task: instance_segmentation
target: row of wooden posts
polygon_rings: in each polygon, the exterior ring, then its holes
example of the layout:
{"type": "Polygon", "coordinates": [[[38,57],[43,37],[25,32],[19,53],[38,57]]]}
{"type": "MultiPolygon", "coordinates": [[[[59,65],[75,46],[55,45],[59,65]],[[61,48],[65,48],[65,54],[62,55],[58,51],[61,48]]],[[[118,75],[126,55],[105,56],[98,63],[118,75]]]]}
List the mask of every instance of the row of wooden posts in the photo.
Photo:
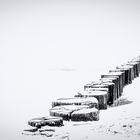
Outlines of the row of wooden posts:
{"type": "Polygon", "coordinates": [[[135,78],[139,76],[140,72],[140,56],[135,58],[120,66],[119,66],[105,74],[102,74],[101,77],[98,82],[93,82],[84,86],[84,90],[82,92],[78,92],[74,97],[70,98],[64,98],[56,99],[58,100],[52,102],[52,107],[50,110],[50,116],[38,118],[31,119],[28,123],[31,126],[39,128],[46,125],[53,126],[62,126],[63,124],[63,120],[72,121],[97,121],[99,120],[99,116],[100,110],[109,108],[107,107],[111,105],[116,105],[118,102],[119,97],[122,96],[123,90],[123,89],[126,85],[131,84],[134,79],[135,78]]]}

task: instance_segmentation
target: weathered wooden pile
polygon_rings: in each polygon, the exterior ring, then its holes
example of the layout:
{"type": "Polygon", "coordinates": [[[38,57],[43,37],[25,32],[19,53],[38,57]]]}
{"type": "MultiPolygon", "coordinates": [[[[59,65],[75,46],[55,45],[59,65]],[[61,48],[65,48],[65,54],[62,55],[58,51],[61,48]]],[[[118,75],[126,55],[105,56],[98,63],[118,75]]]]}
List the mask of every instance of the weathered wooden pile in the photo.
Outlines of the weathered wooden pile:
{"type": "Polygon", "coordinates": [[[98,82],[93,82],[84,86],[84,90],[82,92],[78,92],[74,97],[70,98],[64,98],[56,99],[58,100],[52,102],[52,107],[50,110],[50,116],[46,117],[39,118],[35,118],[29,121],[28,120],[28,124],[34,127],[39,128],[46,125],[51,126],[62,126],[63,124],[63,120],[80,121],[98,121],[99,119],[99,114],[100,110],[105,109],[110,105],[114,105],[119,97],[122,96],[123,90],[123,89],[126,85],[131,84],[133,79],[139,76],[140,72],[140,56],[139,56],[124,64],[120,66],[119,66],[105,74],[102,74],[101,77],[98,82]]]}

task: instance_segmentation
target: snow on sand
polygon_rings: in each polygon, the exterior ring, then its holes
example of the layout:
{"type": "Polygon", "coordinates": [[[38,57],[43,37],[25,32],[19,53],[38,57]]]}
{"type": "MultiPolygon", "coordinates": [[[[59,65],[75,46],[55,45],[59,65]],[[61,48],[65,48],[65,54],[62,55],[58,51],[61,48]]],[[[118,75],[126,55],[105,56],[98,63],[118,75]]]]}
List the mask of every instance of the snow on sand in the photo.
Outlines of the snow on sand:
{"type": "Polygon", "coordinates": [[[124,89],[123,96],[119,99],[118,104],[119,102],[118,106],[113,106],[108,108],[108,110],[101,110],[100,113],[100,119],[99,121],[87,122],[69,122],[65,121],[63,127],[49,127],[43,128],[43,130],[47,129],[54,130],[52,131],[44,131],[40,137],[40,135],[36,136],[32,135],[33,139],[38,139],[42,138],[43,140],[42,136],[46,137],[47,135],[47,138],[53,140],[51,139],[62,140],[60,139],[69,140],[78,140],[76,139],[83,140],[104,139],[109,139],[107,140],[114,139],[112,140],[117,139],[115,140],[122,139],[130,139],[130,140],[134,139],[136,140],[140,138],[140,112],[138,108],[139,108],[139,96],[140,98],[139,91],[139,85],[140,79],[138,78],[134,80],[132,84],[125,87],[124,89]]]}

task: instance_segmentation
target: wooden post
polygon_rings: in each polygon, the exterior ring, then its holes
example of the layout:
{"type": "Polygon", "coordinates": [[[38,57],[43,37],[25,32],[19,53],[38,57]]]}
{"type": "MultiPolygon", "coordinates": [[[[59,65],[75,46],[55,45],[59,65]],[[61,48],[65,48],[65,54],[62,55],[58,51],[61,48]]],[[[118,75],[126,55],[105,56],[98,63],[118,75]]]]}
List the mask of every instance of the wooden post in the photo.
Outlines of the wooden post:
{"type": "Polygon", "coordinates": [[[79,92],[76,96],[75,94],[75,97],[95,97],[98,101],[99,105],[99,109],[107,109],[108,94],[108,92],[104,91],[84,91],[80,93],[79,92]]]}

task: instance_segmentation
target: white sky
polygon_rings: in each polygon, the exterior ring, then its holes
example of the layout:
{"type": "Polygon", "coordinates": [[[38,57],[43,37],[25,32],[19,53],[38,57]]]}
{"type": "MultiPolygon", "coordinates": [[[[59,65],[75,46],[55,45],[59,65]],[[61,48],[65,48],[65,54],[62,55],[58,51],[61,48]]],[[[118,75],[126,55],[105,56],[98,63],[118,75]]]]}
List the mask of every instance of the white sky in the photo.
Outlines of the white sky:
{"type": "Polygon", "coordinates": [[[30,1],[32,0],[24,1],[2,1],[0,0],[0,64],[1,68],[0,71],[1,79],[5,80],[7,75],[12,75],[16,77],[22,76],[23,72],[26,76],[26,69],[30,74],[32,71],[36,73],[50,69],[93,69],[97,67],[101,68],[112,64],[117,65],[123,63],[139,54],[140,38],[140,1],[130,0],[125,1],[123,0],[88,0],[76,1],[78,0],[70,1],[62,0],[58,1],[54,0],[50,1],[30,1]]]}

